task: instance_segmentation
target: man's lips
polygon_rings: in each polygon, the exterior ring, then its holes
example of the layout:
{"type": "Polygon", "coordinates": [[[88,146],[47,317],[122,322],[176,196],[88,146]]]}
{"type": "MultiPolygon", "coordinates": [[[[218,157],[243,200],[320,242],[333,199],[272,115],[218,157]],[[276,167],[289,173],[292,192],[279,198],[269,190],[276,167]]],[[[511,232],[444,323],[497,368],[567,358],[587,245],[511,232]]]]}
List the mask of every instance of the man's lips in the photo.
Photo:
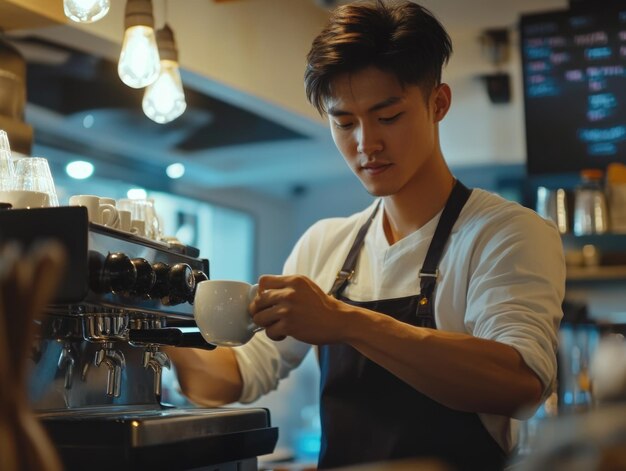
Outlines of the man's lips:
{"type": "Polygon", "coordinates": [[[393,165],[389,163],[389,164],[376,163],[374,164],[370,164],[362,165],[360,169],[370,175],[377,175],[384,172],[385,171],[393,165]]]}

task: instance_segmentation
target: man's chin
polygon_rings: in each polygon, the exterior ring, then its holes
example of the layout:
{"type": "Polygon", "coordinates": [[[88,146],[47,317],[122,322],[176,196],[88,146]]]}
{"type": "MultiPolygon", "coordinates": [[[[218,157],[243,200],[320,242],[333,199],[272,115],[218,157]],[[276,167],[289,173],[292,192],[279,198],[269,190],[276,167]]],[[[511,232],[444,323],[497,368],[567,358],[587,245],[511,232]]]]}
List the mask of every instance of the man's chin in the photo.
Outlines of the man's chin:
{"type": "Polygon", "coordinates": [[[376,197],[382,197],[391,196],[393,193],[385,189],[377,187],[371,185],[367,185],[363,184],[364,188],[371,196],[376,197]]]}

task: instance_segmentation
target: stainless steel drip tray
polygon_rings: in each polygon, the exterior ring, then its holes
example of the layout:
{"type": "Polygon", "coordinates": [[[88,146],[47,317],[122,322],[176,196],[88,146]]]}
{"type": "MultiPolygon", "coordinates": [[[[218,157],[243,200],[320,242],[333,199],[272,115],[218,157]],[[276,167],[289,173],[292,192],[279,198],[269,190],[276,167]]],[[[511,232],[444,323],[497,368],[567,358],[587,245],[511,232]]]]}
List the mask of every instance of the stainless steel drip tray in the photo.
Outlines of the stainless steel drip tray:
{"type": "Polygon", "coordinates": [[[106,469],[113,465],[127,469],[148,465],[154,469],[188,469],[251,458],[272,452],[278,437],[278,430],[270,425],[269,411],[261,408],[226,408],[204,409],[198,408],[136,409],[103,407],[90,409],[55,411],[47,411],[39,416],[61,455],[66,469],[83,469],[86,461],[100,469],[106,469]]]}
{"type": "Polygon", "coordinates": [[[77,430],[83,427],[88,427],[90,436],[74,435],[71,439],[75,446],[82,440],[93,441],[93,434],[107,431],[111,432],[109,439],[123,439],[128,446],[139,447],[158,445],[211,436],[266,428],[270,426],[268,411],[260,408],[252,409],[220,408],[210,409],[182,408],[142,410],[117,410],[110,408],[101,408],[78,411],[60,411],[41,414],[40,418],[54,427],[55,423],[61,426],[77,430]]]}

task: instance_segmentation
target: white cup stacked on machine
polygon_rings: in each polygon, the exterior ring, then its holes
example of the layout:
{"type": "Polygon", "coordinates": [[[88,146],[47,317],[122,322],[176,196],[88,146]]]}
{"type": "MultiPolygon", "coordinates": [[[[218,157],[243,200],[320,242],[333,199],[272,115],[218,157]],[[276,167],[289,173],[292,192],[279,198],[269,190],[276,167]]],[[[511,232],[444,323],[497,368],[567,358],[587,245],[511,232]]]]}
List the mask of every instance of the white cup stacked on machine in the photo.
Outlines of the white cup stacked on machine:
{"type": "Polygon", "coordinates": [[[115,200],[108,198],[104,198],[94,195],[75,195],[70,197],[69,202],[69,206],[81,206],[87,208],[88,218],[90,222],[108,227],[115,228],[119,228],[119,218],[118,211],[115,205],[115,200]]]}
{"type": "Polygon", "coordinates": [[[123,199],[117,200],[110,198],[93,195],[75,195],[70,197],[69,206],[82,206],[87,208],[89,221],[98,224],[133,234],[137,236],[158,240],[160,238],[159,221],[154,209],[154,202],[150,199],[123,199]]]}

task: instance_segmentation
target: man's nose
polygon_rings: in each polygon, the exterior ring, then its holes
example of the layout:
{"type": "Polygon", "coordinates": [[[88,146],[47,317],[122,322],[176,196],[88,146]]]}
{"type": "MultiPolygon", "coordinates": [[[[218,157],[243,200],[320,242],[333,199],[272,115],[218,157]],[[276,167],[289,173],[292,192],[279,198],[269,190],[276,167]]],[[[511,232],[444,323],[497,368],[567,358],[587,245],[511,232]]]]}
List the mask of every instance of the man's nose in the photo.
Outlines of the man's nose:
{"type": "Polygon", "coordinates": [[[357,141],[357,152],[364,155],[369,156],[374,154],[382,150],[383,144],[381,139],[374,130],[369,128],[361,127],[358,132],[357,141]]]}

